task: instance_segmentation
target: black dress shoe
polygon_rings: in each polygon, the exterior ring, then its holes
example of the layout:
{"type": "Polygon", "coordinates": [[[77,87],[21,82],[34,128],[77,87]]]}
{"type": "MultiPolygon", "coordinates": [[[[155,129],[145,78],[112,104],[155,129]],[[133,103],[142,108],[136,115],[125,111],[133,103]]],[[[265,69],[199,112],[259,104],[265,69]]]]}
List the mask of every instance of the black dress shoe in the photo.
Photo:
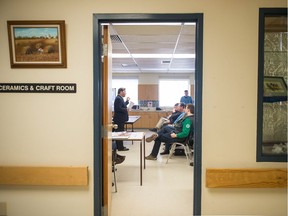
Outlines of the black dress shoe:
{"type": "Polygon", "coordinates": [[[128,151],[130,149],[125,147],[122,149],[118,149],[118,151],[128,151]]]}
{"type": "Polygon", "coordinates": [[[117,157],[121,158],[125,158],[127,156],[121,156],[123,155],[116,154],[116,158],[119,158],[117,157]]]}
{"type": "Polygon", "coordinates": [[[170,153],[168,150],[166,150],[162,152],[161,151],[160,155],[166,155],[170,153]]]}
{"type": "Polygon", "coordinates": [[[120,164],[124,162],[125,158],[125,157],[120,158],[122,157],[117,157],[115,160],[115,164],[120,164]]]}
{"type": "Polygon", "coordinates": [[[156,132],[157,132],[157,129],[156,128],[152,128],[150,129],[149,130],[149,131],[156,132]]]}

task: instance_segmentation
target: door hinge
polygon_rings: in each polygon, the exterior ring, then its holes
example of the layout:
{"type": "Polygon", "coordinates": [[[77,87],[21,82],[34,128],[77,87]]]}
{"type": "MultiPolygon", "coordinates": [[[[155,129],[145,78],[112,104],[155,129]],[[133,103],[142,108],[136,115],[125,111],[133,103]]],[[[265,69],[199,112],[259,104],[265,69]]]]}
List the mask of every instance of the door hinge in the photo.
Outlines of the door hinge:
{"type": "Polygon", "coordinates": [[[108,44],[103,44],[102,46],[102,50],[103,56],[108,56],[108,44]]]}

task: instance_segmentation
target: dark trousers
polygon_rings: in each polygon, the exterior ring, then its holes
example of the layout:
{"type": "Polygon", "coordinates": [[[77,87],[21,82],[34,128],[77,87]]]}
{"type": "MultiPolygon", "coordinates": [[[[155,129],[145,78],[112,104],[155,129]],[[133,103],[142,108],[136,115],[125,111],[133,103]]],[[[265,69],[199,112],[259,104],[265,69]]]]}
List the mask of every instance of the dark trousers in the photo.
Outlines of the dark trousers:
{"type": "MultiPolygon", "coordinates": [[[[116,140],[117,151],[118,150],[122,150],[124,148],[123,141],[121,140],[116,140]]],[[[117,132],[125,131],[124,130],[124,125],[126,124],[122,123],[117,123],[113,122],[118,125],[118,128],[114,130],[117,132]]]]}
{"type": "Polygon", "coordinates": [[[165,142],[165,151],[169,151],[172,144],[174,142],[184,140],[182,139],[178,139],[172,138],[170,134],[174,132],[175,130],[175,128],[171,126],[165,126],[158,132],[158,136],[155,140],[153,148],[151,154],[152,156],[157,157],[162,142],[165,142]]]}
{"type": "Polygon", "coordinates": [[[162,142],[165,142],[165,150],[170,148],[172,142],[173,144],[174,140],[170,135],[173,131],[174,129],[175,128],[170,126],[166,126],[159,130],[158,132],[158,136],[155,140],[153,148],[151,154],[152,156],[157,157],[162,142]]]}

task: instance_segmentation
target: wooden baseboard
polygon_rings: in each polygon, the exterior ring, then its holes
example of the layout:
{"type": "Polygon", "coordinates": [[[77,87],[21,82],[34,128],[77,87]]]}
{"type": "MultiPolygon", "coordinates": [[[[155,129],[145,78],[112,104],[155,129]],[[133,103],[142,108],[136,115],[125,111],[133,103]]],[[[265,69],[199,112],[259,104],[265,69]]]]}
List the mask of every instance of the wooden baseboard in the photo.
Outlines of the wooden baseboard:
{"type": "Polygon", "coordinates": [[[206,187],[209,188],[287,188],[287,169],[275,169],[271,168],[267,169],[246,169],[206,169],[206,187]]]}
{"type": "Polygon", "coordinates": [[[29,167],[7,166],[0,166],[0,185],[20,185],[25,186],[23,185],[36,186],[88,186],[88,167],[29,167]]]}

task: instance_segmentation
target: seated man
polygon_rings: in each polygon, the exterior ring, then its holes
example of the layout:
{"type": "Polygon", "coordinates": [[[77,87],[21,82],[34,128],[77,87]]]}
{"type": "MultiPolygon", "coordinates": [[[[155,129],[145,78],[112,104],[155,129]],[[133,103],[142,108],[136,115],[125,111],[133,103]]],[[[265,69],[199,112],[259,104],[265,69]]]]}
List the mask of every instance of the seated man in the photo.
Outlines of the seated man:
{"type": "Polygon", "coordinates": [[[174,106],[174,108],[172,114],[167,117],[168,118],[162,117],[161,117],[155,127],[156,128],[148,129],[151,131],[155,132],[159,131],[162,127],[167,125],[169,124],[173,124],[178,117],[183,113],[184,113],[185,105],[184,103],[176,103],[174,106]]]}
{"type": "Polygon", "coordinates": [[[193,124],[194,118],[194,105],[190,104],[187,104],[185,110],[185,115],[176,123],[172,126],[166,126],[161,129],[157,134],[153,134],[145,140],[147,141],[145,142],[150,142],[154,140],[154,145],[151,153],[149,156],[145,157],[145,159],[150,160],[156,160],[161,144],[161,142],[165,142],[166,146],[164,152],[160,154],[169,154],[169,150],[172,143],[177,141],[178,142],[183,142],[188,136],[191,130],[195,131],[194,130],[193,124]]]}
{"type": "Polygon", "coordinates": [[[126,156],[124,156],[117,154],[117,146],[115,141],[112,141],[112,162],[116,164],[120,164],[124,162],[126,156]]]}

